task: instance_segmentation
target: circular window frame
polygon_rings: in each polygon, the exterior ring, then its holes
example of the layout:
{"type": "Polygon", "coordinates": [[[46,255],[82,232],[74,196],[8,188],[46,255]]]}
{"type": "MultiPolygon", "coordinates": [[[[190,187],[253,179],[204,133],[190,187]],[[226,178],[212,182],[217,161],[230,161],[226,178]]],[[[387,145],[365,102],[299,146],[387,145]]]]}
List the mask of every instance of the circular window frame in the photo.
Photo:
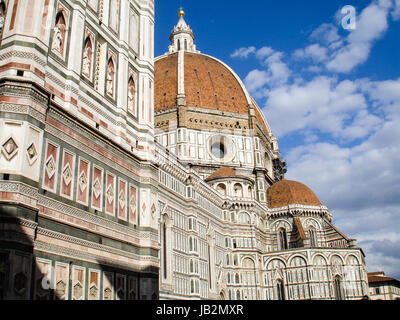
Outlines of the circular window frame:
{"type": "Polygon", "coordinates": [[[224,163],[231,162],[236,154],[236,150],[234,142],[232,139],[227,137],[223,135],[213,135],[215,136],[211,136],[208,140],[207,147],[208,145],[207,151],[211,158],[213,160],[217,162],[224,163]],[[221,143],[224,147],[224,156],[220,158],[220,157],[215,156],[212,150],[213,146],[217,143],[221,143]]]}

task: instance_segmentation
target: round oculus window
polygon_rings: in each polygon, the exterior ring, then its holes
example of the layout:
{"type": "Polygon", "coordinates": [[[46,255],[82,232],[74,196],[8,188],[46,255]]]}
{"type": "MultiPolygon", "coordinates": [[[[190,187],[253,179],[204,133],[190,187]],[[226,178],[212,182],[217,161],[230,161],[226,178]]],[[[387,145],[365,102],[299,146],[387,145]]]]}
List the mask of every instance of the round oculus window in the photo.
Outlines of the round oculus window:
{"type": "Polygon", "coordinates": [[[223,162],[227,162],[232,161],[233,158],[235,153],[235,149],[234,145],[233,140],[226,137],[222,135],[217,135],[209,138],[208,143],[208,152],[210,156],[214,161],[223,162]]]}
{"type": "Polygon", "coordinates": [[[226,149],[225,145],[221,142],[214,142],[211,147],[211,151],[214,157],[219,159],[223,159],[225,157],[226,153],[226,149]]]}

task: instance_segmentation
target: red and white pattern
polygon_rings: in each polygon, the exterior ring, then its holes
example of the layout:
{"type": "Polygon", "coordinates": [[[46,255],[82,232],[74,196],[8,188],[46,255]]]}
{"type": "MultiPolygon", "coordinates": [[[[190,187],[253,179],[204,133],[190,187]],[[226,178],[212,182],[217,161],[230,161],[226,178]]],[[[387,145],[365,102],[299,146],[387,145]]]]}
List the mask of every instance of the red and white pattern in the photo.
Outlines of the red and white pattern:
{"type": "Polygon", "coordinates": [[[100,168],[94,165],[93,168],[93,174],[92,195],[92,208],[102,211],[103,193],[103,170],[100,168]]]}
{"type": "Polygon", "coordinates": [[[62,167],[62,171],[61,173],[62,177],[60,183],[60,192],[61,196],[65,197],[72,200],[73,196],[74,181],[75,165],[75,155],[67,150],[64,150],[63,153],[62,167]]]}
{"type": "Polygon", "coordinates": [[[58,166],[59,148],[58,146],[48,141],[47,140],[46,147],[46,153],[44,165],[43,184],[43,188],[52,192],[56,192],[56,186],[58,166]]]}
{"type": "Polygon", "coordinates": [[[90,164],[87,160],[80,158],[79,159],[79,164],[77,182],[77,202],[82,203],[80,204],[88,205],[89,191],[90,169],[90,164]]]}
{"type": "Polygon", "coordinates": [[[118,218],[123,220],[127,220],[127,182],[121,179],[119,180],[118,197],[118,218]]]}
{"type": "Polygon", "coordinates": [[[115,216],[115,194],[116,190],[115,181],[115,176],[112,174],[107,172],[106,181],[106,198],[105,205],[106,213],[110,215],[115,216]]]}
{"type": "Polygon", "coordinates": [[[132,224],[136,225],[138,224],[137,219],[137,190],[135,186],[131,185],[130,184],[129,191],[129,220],[132,224]]]}

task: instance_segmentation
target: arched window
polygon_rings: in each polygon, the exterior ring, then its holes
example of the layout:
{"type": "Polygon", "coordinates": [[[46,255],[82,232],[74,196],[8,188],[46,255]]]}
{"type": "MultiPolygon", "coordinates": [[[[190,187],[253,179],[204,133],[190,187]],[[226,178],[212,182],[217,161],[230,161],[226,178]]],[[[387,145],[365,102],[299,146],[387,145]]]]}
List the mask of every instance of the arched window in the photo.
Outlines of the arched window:
{"type": "Polygon", "coordinates": [[[219,184],[218,184],[216,189],[217,189],[218,192],[225,196],[226,196],[227,191],[226,189],[226,185],[222,183],[221,183],[219,184]]]}
{"type": "Polygon", "coordinates": [[[195,284],[193,279],[192,278],[190,283],[191,283],[190,289],[191,287],[191,294],[195,293],[195,284]]]}
{"type": "Polygon", "coordinates": [[[310,227],[309,231],[309,235],[310,243],[311,247],[316,247],[318,246],[316,230],[312,227],[310,227]]]}
{"type": "Polygon", "coordinates": [[[241,298],[240,292],[241,291],[237,290],[236,295],[236,300],[240,300],[241,298]]]}
{"type": "Polygon", "coordinates": [[[253,197],[253,191],[251,186],[249,186],[248,189],[248,197],[252,199],[253,197]]]}
{"type": "Polygon", "coordinates": [[[128,108],[131,112],[135,114],[136,112],[136,107],[135,103],[136,95],[136,91],[135,82],[132,76],[129,78],[128,85],[128,108]]]}
{"type": "Polygon", "coordinates": [[[236,239],[232,239],[233,247],[233,248],[237,248],[237,240],[236,239]]]}
{"type": "Polygon", "coordinates": [[[82,74],[89,78],[91,77],[92,64],[93,58],[93,45],[89,35],[85,41],[85,46],[83,51],[82,64],[82,74]]]}
{"type": "Polygon", "coordinates": [[[54,31],[53,36],[52,46],[52,50],[56,51],[62,55],[64,54],[65,41],[66,35],[66,22],[63,11],[59,11],[56,16],[54,31]]]}
{"type": "Polygon", "coordinates": [[[166,237],[167,229],[165,221],[163,224],[162,222],[162,238],[163,256],[163,261],[164,275],[164,279],[168,278],[167,277],[167,235],[166,237]]]}
{"type": "Polygon", "coordinates": [[[194,248],[193,243],[193,239],[191,236],[189,239],[189,251],[191,252],[195,250],[193,250],[194,248]]]}
{"type": "Polygon", "coordinates": [[[240,279],[239,274],[235,274],[235,284],[239,284],[240,283],[240,279]]]}
{"type": "Polygon", "coordinates": [[[286,230],[284,228],[280,228],[282,229],[279,229],[278,234],[279,248],[280,250],[284,250],[288,249],[288,245],[287,236],[286,230]]]}
{"type": "Polygon", "coordinates": [[[181,49],[181,43],[179,38],[177,43],[178,47],[178,51],[182,50],[181,49]]]}
{"type": "Polygon", "coordinates": [[[109,24],[110,28],[111,28],[116,32],[118,33],[119,29],[119,25],[120,9],[120,0],[111,0],[110,2],[110,6],[109,13],[110,11],[109,24]]]}
{"type": "Polygon", "coordinates": [[[187,39],[185,39],[184,42],[184,48],[187,52],[188,48],[187,39]]]}
{"type": "Polygon", "coordinates": [[[235,197],[239,197],[242,198],[243,196],[243,189],[241,184],[238,183],[234,185],[234,195],[235,197]]]}
{"type": "Polygon", "coordinates": [[[278,280],[277,283],[276,287],[277,293],[277,300],[285,300],[285,297],[284,284],[282,280],[278,280]]]}
{"type": "Polygon", "coordinates": [[[340,276],[336,275],[334,279],[334,288],[335,296],[336,300],[343,300],[342,289],[341,283],[341,279],[340,276]]]}
{"type": "Polygon", "coordinates": [[[245,212],[243,212],[239,214],[239,222],[242,224],[250,224],[251,222],[251,220],[249,214],[245,212]]]}
{"type": "Polygon", "coordinates": [[[245,258],[244,260],[243,258],[242,264],[243,268],[254,270],[255,268],[255,264],[253,260],[249,258],[245,258]]]}

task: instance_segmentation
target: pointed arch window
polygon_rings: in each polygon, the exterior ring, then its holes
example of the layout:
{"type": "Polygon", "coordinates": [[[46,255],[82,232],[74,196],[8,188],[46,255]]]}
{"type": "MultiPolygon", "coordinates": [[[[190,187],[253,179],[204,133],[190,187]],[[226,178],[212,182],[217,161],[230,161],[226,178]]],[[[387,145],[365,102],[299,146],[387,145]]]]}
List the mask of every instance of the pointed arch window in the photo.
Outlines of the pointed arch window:
{"type": "Polygon", "coordinates": [[[235,274],[235,284],[239,284],[240,283],[240,279],[239,274],[235,274]]]}
{"type": "Polygon", "coordinates": [[[335,299],[338,300],[343,300],[342,287],[341,278],[338,274],[334,279],[334,285],[335,299]]]}
{"type": "Polygon", "coordinates": [[[280,229],[279,229],[278,233],[279,249],[282,250],[286,250],[288,249],[288,245],[286,229],[282,228],[280,229]]]}
{"type": "Polygon", "coordinates": [[[318,246],[316,230],[312,227],[309,230],[309,235],[310,243],[311,247],[316,247],[318,246]]]}
{"type": "Polygon", "coordinates": [[[162,239],[163,257],[163,261],[164,275],[164,279],[167,279],[167,234],[166,236],[167,231],[167,227],[165,222],[163,222],[162,225],[162,239]]]}
{"type": "Polygon", "coordinates": [[[285,297],[284,285],[283,280],[278,280],[277,283],[276,287],[277,293],[277,300],[286,300],[285,297]]]}
{"type": "Polygon", "coordinates": [[[191,283],[190,289],[191,287],[190,291],[192,295],[193,294],[195,293],[195,283],[193,279],[191,279],[190,285],[191,283]]]}
{"type": "Polygon", "coordinates": [[[190,273],[194,273],[194,263],[192,259],[190,261],[190,273]]]}
{"type": "Polygon", "coordinates": [[[241,299],[241,295],[239,290],[237,290],[236,295],[236,299],[239,300],[241,299]]]}
{"type": "Polygon", "coordinates": [[[248,196],[251,200],[253,197],[253,193],[252,188],[250,185],[248,188],[248,196]]]}

